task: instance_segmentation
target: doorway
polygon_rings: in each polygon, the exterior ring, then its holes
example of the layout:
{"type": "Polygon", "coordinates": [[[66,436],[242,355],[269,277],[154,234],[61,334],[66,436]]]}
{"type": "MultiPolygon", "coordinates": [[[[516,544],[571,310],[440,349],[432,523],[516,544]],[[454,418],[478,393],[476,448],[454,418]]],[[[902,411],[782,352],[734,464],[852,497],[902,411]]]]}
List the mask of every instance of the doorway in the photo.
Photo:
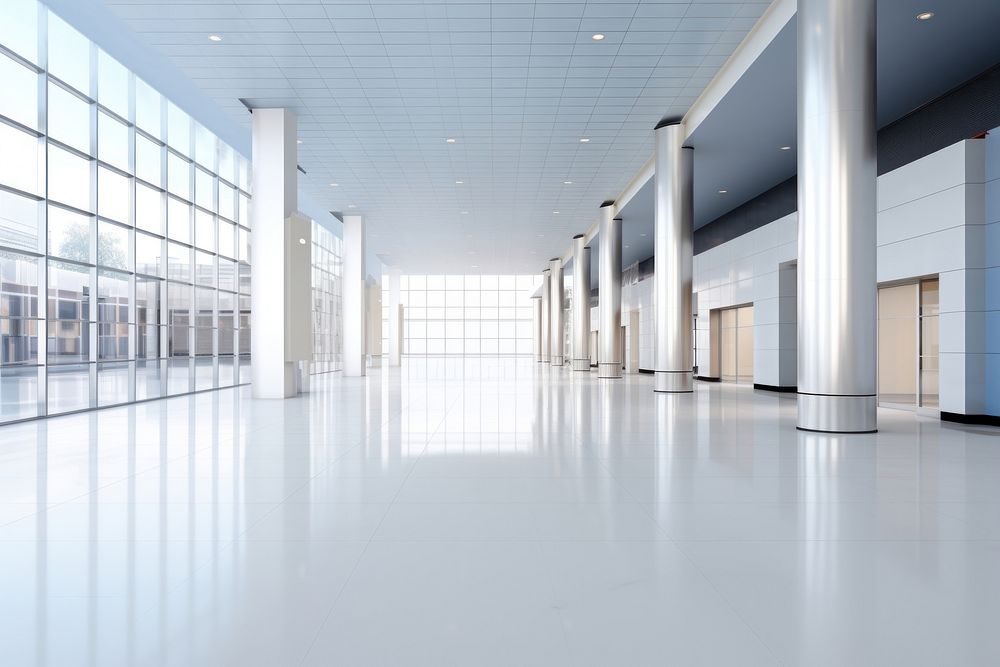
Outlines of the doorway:
{"type": "Polygon", "coordinates": [[[888,407],[934,412],[939,409],[939,282],[937,277],[908,283],[880,287],[878,291],[878,384],[879,404],[888,407]]]}
{"type": "Polygon", "coordinates": [[[754,368],[753,305],[747,305],[719,310],[719,341],[720,377],[722,381],[744,384],[752,384],[754,368]]]}

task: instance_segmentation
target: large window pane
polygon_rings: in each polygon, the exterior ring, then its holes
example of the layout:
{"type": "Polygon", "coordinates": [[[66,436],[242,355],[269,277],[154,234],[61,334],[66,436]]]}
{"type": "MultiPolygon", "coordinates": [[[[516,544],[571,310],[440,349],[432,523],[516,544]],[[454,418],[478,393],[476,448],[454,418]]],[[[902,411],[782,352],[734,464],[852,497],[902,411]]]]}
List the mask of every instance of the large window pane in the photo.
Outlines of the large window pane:
{"type": "Polygon", "coordinates": [[[123,171],[130,172],[129,161],[129,131],[128,126],[115,119],[111,116],[103,112],[98,112],[98,155],[99,159],[118,168],[123,171]]]}
{"type": "Polygon", "coordinates": [[[163,277],[164,265],[162,247],[163,241],[159,238],[136,231],[135,239],[136,272],[159,277],[163,277]]]}
{"type": "Polygon", "coordinates": [[[85,267],[50,260],[48,274],[48,364],[85,362],[90,360],[89,348],[90,340],[90,313],[91,275],[90,270],[85,267]]]}
{"type": "Polygon", "coordinates": [[[0,54],[0,82],[4,82],[0,87],[0,115],[37,130],[39,126],[38,107],[38,81],[39,75],[32,69],[17,62],[3,54],[0,54]]]}
{"type": "Polygon", "coordinates": [[[195,245],[200,248],[211,252],[215,252],[215,217],[211,214],[196,208],[195,213],[195,245]]]}
{"type": "Polygon", "coordinates": [[[135,207],[135,223],[137,228],[163,235],[163,196],[161,192],[136,182],[135,187],[136,202],[135,207]]]}
{"type": "Polygon", "coordinates": [[[48,253],[53,256],[85,263],[93,263],[95,259],[91,253],[91,230],[92,218],[57,206],[49,205],[48,210],[48,253]]]}
{"type": "Polygon", "coordinates": [[[160,315],[162,281],[152,278],[137,276],[136,281],[136,321],[140,326],[149,325],[157,325],[161,324],[160,315]]]}
{"type": "Polygon", "coordinates": [[[3,148],[3,159],[0,159],[0,184],[36,195],[43,195],[45,179],[40,142],[37,137],[0,121],[0,144],[3,148]]]}
{"type": "Polygon", "coordinates": [[[99,167],[97,175],[98,179],[98,214],[103,217],[109,218],[128,225],[130,221],[131,186],[131,179],[104,167],[99,167]]]}
{"type": "Polygon", "coordinates": [[[54,83],[50,82],[48,88],[48,135],[52,138],[89,155],[93,155],[90,121],[91,105],[83,100],[54,83]]]}
{"type": "Polygon", "coordinates": [[[128,358],[129,324],[129,279],[128,274],[106,271],[98,271],[98,360],[122,360],[128,358]]]}
{"type": "Polygon", "coordinates": [[[168,197],[167,215],[168,219],[168,237],[175,240],[185,243],[190,243],[191,239],[191,234],[190,205],[171,197],[168,197]]]}
{"type": "Polygon", "coordinates": [[[76,365],[50,366],[47,370],[47,395],[48,411],[49,415],[87,409],[91,407],[90,398],[90,364],[80,364],[76,365]]]}
{"type": "Polygon", "coordinates": [[[195,124],[195,150],[194,157],[196,162],[210,171],[216,171],[217,141],[216,136],[199,124],[195,124]]]}
{"type": "Polygon", "coordinates": [[[98,101],[104,106],[124,118],[129,118],[129,71],[117,61],[102,50],[98,50],[97,58],[98,74],[98,101]]]}
{"type": "Polygon", "coordinates": [[[216,210],[214,189],[215,179],[211,174],[199,168],[195,168],[195,203],[199,206],[203,208],[214,212],[216,210]]]}
{"type": "Polygon", "coordinates": [[[220,181],[218,184],[218,214],[232,221],[235,220],[235,189],[228,185],[220,181]]]}
{"type": "Polygon", "coordinates": [[[44,250],[39,248],[39,239],[40,219],[43,208],[41,203],[33,199],[2,190],[0,190],[0,244],[9,247],[33,251],[44,250]]]}
{"type": "Polygon", "coordinates": [[[162,123],[162,96],[150,86],[137,77],[135,83],[136,94],[135,99],[136,126],[157,139],[163,140],[162,123]]]}
{"type": "Polygon", "coordinates": [[[34,0],[8,1],[0,2],[0,44],[29,61],[38,64],[39,60],[38,35],[38,24],[39,4],[34,0]]]}
{"type": "Polygon", "coordinates": [[[228,223],[222,220],[218,220],[218,253],[229,258],[236,258],[235,247],[236,249],[236,226],[228,223]]]}
{"type": "Polygon", "coordinates": [[[191,165],[181,157],[172,153],[168,153],[167,162],[168,173],[167,186],[169,192],[189,201],[191,200],[190,183],[190,171],[191,165]]]}
{"type": "Polygon", "coordinates": [[[50,144],[48,152],[48,198],[85,211],[93,212],[93,205],[91,191],[91,164],[89,160],[50,144]]]}
{"type": "Polygon", "coordinates": [[[38,385],[39,369],[35,367],[0,366],[0,422],[7,422],[15,420],[32,418],[38,416],[38,385]]]}
{"type": "Polygon", "coordinates": [[[88,40],[56,15],[50,11],[48,15],[48,68],[50,73],[80,92],[90,96],[90,50],[91,46],[88,40]]]}
{"type": "Polygon", "coordinates": [[[162,166],[162,153],[163,149],[161,145],[139,134],[136,134],[135,143],[135,175],[139,178],[158,187],[163,187],[162,166]]]}
{"type": "Polygon", "coordinates": [[[168,277],[172,280],[187,282],[191,282],[192,275],[191,270],[190,248],[171,242],[168,243],[168,277]]]}
{"type": "Polygon", "coordinates": [[[97,364],[97,378],[98,406],[116,405],[128,402],[129,362],[117,362],[97,364]]]}
{"type": "Polygon", "coordinates": [[[214,288],[216,286],[215,269],[215,256],[208,253],[196,250],[195,253],[195,280],[196,284],[203,285],[214,288]]]}
{"type": "Polygon", "coordinates": [[[39,260],[34,257],[4,251],[0,251],[0,317],[27,318],[39,318],[38,305],[38,272],[39,260]]]}
{"type": "Polygon", "coordinates": [[[127,270],[132,270],[129,254],[129,229],[106,221],[100,221],[98,229],[98,243],[97,247],[98,257],[98,264],[105,267],[127,270]]]}
{"type": "Polygon", "coordinates": [[[167,107],[167,144],[173,149],[185,156],[191,156],[191,120],[189,116],[168,100],[167,107]]]}

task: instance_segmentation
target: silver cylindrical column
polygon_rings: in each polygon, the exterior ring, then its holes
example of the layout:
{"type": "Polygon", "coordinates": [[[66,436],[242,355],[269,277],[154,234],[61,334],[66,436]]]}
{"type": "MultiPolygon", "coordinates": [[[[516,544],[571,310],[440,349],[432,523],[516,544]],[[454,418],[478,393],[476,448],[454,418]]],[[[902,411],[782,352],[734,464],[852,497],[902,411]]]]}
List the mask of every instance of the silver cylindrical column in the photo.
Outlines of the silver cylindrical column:
{"type": "Polygon", "coordinates": [[[543,281],[541,291],[541,356],[540,361],[543,363],[548,363],[550,358],[550,283],[550,270],[547,268],[542,271],[543,281]]]}
{"type": "Polygon", "coordinates": [[[572,370],[589,372],[590,368],[589,340],[590,330],[590,248],[586,246],[586,240],[585,235],[581,234],[573,238],[573,254],[574,258],[571,331],[572,341],[572,355],[571,366],[572,370]]]}
{"type": "Polygon", "coordinates": [[[620,378],[622,374],[621,313],[622,234],[621,220],[614,217],[615,207],[613,202],[607,202],[600,208],[599,247],[599,325],[598,378],[620,378]]]}
{"type": "Polygon", "coordinates": [[[541,314],[542,304],[541,297],[531,299],[533,306],[533,319],[532,323],[533,329],[533,353],[536,362],[542,362],[542,318],[541,314]]]}
{"type": "Polygon", "coordinates": [[[692,363],[692,275],[693,253],[693,149],[683,147],[684,126],[678,121],[660,123],[654,130],[655,148],[654,179],[655,208],[654,223],[654,392],[693,392],[692,363]]]}
{"type": "Polygon", "coordinates": [[[870,432],[876,430],[877,354],[876,192],[876,0],[798,0],[798,428],[829,432],[870,432]]]}
{"type": "Polygon", "coordinates": [[[565,331],[564,308],[564,273],[562,263],[559,258],[552,258],[550,262],[550,296],[549,300],[550,314],[550,365],[555,366],[563,366],[565,362],[565,331]]]}

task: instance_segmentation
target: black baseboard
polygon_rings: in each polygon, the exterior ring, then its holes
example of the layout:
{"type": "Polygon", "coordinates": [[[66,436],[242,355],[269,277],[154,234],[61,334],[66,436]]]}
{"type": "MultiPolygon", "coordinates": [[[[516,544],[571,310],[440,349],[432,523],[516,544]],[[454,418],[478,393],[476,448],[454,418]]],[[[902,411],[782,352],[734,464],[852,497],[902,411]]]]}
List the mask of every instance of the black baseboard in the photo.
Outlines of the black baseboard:
{"type": "Polygon", "coordinates": [[[641,374],[654,374],[654,370],[639,368],[638,371],[641,374]]]}
{"type": "Polygon", "coordinates": [[[973,425],[984,425],[1000,427],[1000,416],[993,415],[969,414],[961,414],[942,411],[940,414],[940,420],[957,423],[973,425]]]}
{"type": "Polygon", "coordinates": [[[756,389],[784,393],[797,393],[797,386],[782,386],[754,383],[753,387],[756,389]]]}
{"type": "Polygon", "coordinates": [[[721,377],[712,377],[696,375],[694,379],[707,382],[721,382],[721,377]]]}

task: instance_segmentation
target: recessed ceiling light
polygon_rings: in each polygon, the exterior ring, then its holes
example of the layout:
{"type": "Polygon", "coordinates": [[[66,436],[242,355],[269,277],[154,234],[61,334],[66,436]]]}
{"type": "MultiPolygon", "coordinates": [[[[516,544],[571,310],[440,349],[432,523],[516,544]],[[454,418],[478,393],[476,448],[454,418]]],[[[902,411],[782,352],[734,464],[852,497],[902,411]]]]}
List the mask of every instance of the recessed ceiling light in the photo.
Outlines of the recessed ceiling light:
{"type": "Polygon", "coordinates": [[[456,142],[456,139],[454,138],[447,138],[446,141],[446,143],[452,144],[456,142]]]}
{"type": "Polygon", "coordinates": [[[569,180],[565,180],[567,181],[563,181],[563,184],[568,185],[572,184],[573,182],[569,180]]]}
{"type": "Polygon", "coordinates": [[[555,211],[554,209],[553,214],[560,214],[560,211],[556,210],[555,211]]]}
{"type": "Polygon", "coordinates": [[[348,208],[354,208],[357,207],[353,204],[348,204],[348,208]]]}
{"type": "Polygon", "coordinates": [[[460,184],[464,184],[464,181],[458,180],[454,182],[456,183],[454,184],[462,185],[460,184]]]}
{"type": "Polygon", "coordinates": [[[223,40],[221,36],[213,34],[214,35],[209,35],[208,38],[209,40],[215,42],[219,42],[223,40]]]}
{"type": "Polygon", "coordinates": [[[630,245],[626,245],[623,247],[627,249],[630,248],[630,245]]]}
{"type": "Polygon", "coordinates": [[[641,233],[640,235],[641,237],[645,237],[648,235],[645,233],[641,233]]]}
{"type": "Polygon", "coordinates": [[[916,15],[916,19],[921,21],[925,21],[930,19],[934,17],[934,12],[930,11],[926,11],[920,13],[916,15]]]}
{"type": "Polygon", "coordinates": [[[469,211],[466,211],[464,210],[460,212],[463,215],[465,215],[469,213],[469,211]]]}
{"type": "Polygon", "coordinates": [[[587,138],[580,138],[579,142],[582,143],[589,143],[591,139],[587,138]]]}
{"type": "Polygon", "coordinates": [[[719,189],[718,192],[720,194],[725,194],[729,191],[725,189],[719,189]]]}
{"type": "Polygon", "coordinates": [[[780,150],[785,151],[787,151],[791,149],[791,146],[782,146],[781,145],[780,150]]]}
{"type": "Polygon", "coordinates": [[[297,140],[297,144],[301,144],[304,142],[301,140],[297,140]]]}
{"type": "Polygon", "coordinates": [[[304,245],[306,244],[306,240],[303,238],[299,238],[298,242],[299,240],[300,245],[304,245]]]}
{"type": "Polygon", "coordinates": [[[475,265],[471,265],[471,268],[479,268],[479,266],[474,264],[475,265]]]}
{"type": "Polygon", "coordinates": [[[338,187],[340,183],[332,182],[329,185],[332,187],[338,187]]]}
{"type": "Polygon", "coordinates": [[[596,33],[592,35],[592,39],[595,41],[600,41],[605,39],[605,35],[601,33],[596,33]]]}

